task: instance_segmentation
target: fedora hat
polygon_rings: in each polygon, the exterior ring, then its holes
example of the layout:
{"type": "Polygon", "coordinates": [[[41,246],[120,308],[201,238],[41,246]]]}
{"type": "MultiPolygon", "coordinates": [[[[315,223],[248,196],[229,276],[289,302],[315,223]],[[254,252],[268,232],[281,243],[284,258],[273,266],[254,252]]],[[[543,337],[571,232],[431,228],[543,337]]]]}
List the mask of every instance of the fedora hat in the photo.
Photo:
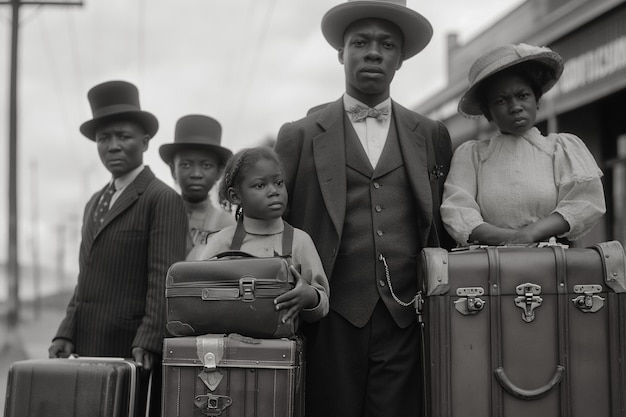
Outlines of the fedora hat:
{"type": "Polygon", "coordinates": [[[121,119],[135,121],[141,124],[144,128],[147,134],[152,138],[158,129],[158,122],[155,116],[148,112],[141,110],[139,102],[139,95],[137,87],[129,82],[121,81],[109,81],[95,86],[89,91],[87,96],[91,106],[93,118],[80,126],[80,130],[83,135],[92,140],[95,140],[96,129],[104,122],[117,120],[121,119]]]}
{"type": "Polygon", "coordinates": [[[232,156],[232,152],[228,149],[220,145],[222,128],[218,121],[210,117],[202,115],[188,115],[180,118],[176,123],[175,132],[174,143],[164,144],[159,149],[159,153],[162,159],[168,164],[172,163],[176,153],[182,149],[193,149],[206,150],[215,153],[218,157],[220,165],[224,165],[228,159],[232,156]]]}
{"type": "Polygon", "coordinates": [[[425,48],[432,38],[433,32],[431,24],[425,17],[413,10],[406,7],[406,0],[349,0],[345,3],[339,4],[331,9],[323,16],[321,26],[323,35],[330,45],[338,50],[344,47],[344,36],[346,28],[352,23],[361,19],[372,18],[384,19],[398,25],[404,37],[403,53],[405,59],[412,57],[425,48]]]}
{"type": "Polygon", "coordinates": [[[461,114],[470,117],[482,115],[480,99],[478,95],[480,84],[488,78],[503,70],[523,63],[532,62],[539,64],[536,71],[530,71],[529,74],[540,86],[542,93],[546,92],[554,86],[562,74],[564,65],[562,57],[547,47],[540,47],[521,43],[517,45],[510,44],[498,47],[479,57],[471,67],[468,75],[469,87],[459,101],[458,110],[461,114]]]}

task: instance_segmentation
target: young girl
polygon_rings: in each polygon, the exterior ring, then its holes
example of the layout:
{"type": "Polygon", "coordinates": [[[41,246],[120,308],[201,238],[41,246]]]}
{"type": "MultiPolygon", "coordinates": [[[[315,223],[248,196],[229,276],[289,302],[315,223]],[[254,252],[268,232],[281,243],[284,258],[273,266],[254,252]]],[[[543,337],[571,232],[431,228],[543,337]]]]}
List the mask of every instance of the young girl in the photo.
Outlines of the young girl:
{"type": "MultiPolygon", "coordinates": [[[[227,210],[231,210],[232,205],[237,206],[236,217],[243,225],[245,236],[241,245],[241,251],[260,257],[270,257],[282,254],[282,242],[285,223],[281,217],[287,206],[288,197],[283,178],[282,168],[278,157],[272,149],[267,147],[260,147],[241,150],[226,163],[224,178],[220,186],[219,193],[220,200],[227,210]]],[[[299,314],[302,319],[309,322],[319,320],[327,314],[329,309],[329,284],[316,249],[311,238],[305,231],[294,229],[290,268],[296,282],[295,288],[276,298],[274,302],[277,310],[287,309],[284,322],[299,314]]],[[[229,251],[237,226],[229,226],[214,234],[210,235],[205,246],[191,252],[188,259],[193,260],[204,260],[209,259],[222,252],[229,251]]]]}
{"type": "Polygon", "coordinates": [[[470,86],[459,102],[459,112],[470,117],[483,115],[497,126],[498,132],[488,140],[467,142],[460,145],[454,154],[450,171],[445,184],[441,213],[446,229],[460,244],[477,243],[493,245],[544,241],[553,236],[576,240],[589,231],[605,211],[604,193],[601,181],[602,173],[584,143],[573,134],[557,133],[543,136],[535,126],[539,98],[554,85],[563,71],[563,59],[548,48],[521,44],[499,47],[478,58],[469,71],[470,86]]]}

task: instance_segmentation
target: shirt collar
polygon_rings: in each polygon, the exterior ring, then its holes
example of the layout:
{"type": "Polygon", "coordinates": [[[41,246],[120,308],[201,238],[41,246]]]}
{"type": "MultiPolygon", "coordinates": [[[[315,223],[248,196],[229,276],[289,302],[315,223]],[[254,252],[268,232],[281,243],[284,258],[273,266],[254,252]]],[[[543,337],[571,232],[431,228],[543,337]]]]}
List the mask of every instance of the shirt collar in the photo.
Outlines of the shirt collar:
{"type": "Polygon", "coordinates": [[[114,179],[115,186],[116,192],[122,190],[135,180],[138,175],[142,172],[145,167],[142,163],[136,168],[125,174],[119,177],[114,179]]]}

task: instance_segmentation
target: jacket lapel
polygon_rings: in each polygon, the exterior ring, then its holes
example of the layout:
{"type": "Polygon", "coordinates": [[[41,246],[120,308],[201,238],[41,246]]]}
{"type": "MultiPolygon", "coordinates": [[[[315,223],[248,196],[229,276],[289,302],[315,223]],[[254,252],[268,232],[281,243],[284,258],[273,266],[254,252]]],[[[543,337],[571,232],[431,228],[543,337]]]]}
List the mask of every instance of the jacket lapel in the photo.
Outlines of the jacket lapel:
{"type": "Polygon", "coordinates": [[[108,213],[104,217],[102,225],[96,232],[94,239],[95,240],[98,236],[112,221],[136,202],[139,197],[145,190],[150,181],[155,178],[155,177],[150,168],[146,166],[135,179],[123,191],[108,213]]]}
{"type": "Polygon", "coordinates": [[[414,195],[419,212],[418,217],[420,228],[424,233],[421,237],[424,244],[432,222],[432,212],[433,206],[429,173],[427,153],[427,139],[420,128],[420,121],[416,114],[410,111],[396,103],[392,102],[393,108],[393,112],[398,128],[398,138],[409,180],[410,185],[414,195]]]}
{"type": "Polygon", "coordinates": [[[344,115],[343,101],[342,98],[330,104],[320,113],[317,121],[323,132],[313,138],[313,155],[315,163],[318,181],[327,211],[332,220],[338,236],[341,236],[345,217],[346,203],[346,167],[344,125],[343,121],[344,115]]]}

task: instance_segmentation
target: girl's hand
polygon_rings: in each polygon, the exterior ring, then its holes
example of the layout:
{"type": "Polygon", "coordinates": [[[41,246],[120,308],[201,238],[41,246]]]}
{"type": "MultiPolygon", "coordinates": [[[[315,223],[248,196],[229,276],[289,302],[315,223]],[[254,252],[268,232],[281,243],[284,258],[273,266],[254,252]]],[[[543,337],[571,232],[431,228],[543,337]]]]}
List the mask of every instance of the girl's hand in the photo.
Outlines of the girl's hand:
{"type": "Polygon", "coordinates": [[[290,318],[295,318],[303,308],[314,308],[319,302],[319,296],[317,290],[309,284],[301,276],[301,275],[293,265],[290,265],[290,271],[294,277],[296,284],[293,289],[275,299],[274,302],[276,310],[288,309],[283,318],[283,322],[287,322],[290,318]]]}

